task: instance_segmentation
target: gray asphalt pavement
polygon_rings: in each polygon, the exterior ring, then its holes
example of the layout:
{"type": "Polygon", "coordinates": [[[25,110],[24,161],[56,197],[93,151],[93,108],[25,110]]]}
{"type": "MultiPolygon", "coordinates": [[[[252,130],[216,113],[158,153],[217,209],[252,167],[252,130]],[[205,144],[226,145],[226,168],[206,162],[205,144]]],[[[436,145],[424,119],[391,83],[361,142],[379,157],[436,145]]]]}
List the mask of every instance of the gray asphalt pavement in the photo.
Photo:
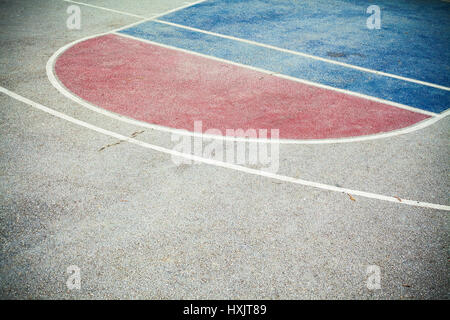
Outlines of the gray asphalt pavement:
{"type": "MultiPolygon", "coordinates": [[[[448,299],[449,225],[448,212],[365,198],[292,184],[206,164],[176,166],[168,155],[125,142],[102,149],[118,140],[55,117],[0,93],[0,298],[101,299],[324,299],[448,299]],[[367,268],[370,264],[381,268],[381,289],[371,290],[367,287],[367,268]],[[69,276],[66,271],[73,264],[81,269],[81,290],[69,290],[65,284],[69,276]]],[[[390,138],[354,143],[319,145],[280,145],[280,174],[337,186],[449,206],[450,121],[448,117],[424,129],[390,138]]],[[[47,61],[54,52],[69,42],[136,22],[138,18],[82,5],[82,30],[67,30],[66,25],[68,3],[60,0],[4,1],[0,3],[0,86],[67,115],[126,136],[144,130],[136,139],[171,149],[170,134],[125,123],[89,110],[60,94],[48,80],[45,68],[47,61]]],[[[84,0],[83,2],[144,16],[160,13],[187,4],[183,1],[152,0],[144,1],[84,0]]]]}

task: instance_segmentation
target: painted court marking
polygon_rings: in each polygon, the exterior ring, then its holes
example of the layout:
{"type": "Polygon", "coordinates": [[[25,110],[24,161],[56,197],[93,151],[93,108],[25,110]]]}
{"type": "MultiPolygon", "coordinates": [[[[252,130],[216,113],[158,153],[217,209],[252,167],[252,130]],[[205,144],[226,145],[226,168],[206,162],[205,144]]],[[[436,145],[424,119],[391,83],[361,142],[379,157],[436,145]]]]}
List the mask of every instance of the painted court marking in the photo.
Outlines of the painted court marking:
{"type": "MultiPolygon", "coordinates": [[[[349,194],[353,196],[357,196],[400,204],[419,207],[450,211],[450,206],[412,200],[398,198],[379,194],[344,188],[281,175],[215,160],[182,153],[154,145],[107,130],[77,119],[30,100],[7,89],[0,86],[0,92],[5,94],[32,107],[64,120],[94,131],[156,151],[207,164],[230,169],[255,175],[265,177],[295,184],[302,185],[324,190],[349,194]]],[[[191,133],[186,133],[182,130],[175,130],[168,128],[164,128],[140,122],[110,113],[93,106],[66,91],[54,76],[53,71],[54,60],[64,51],[69,47],[85,40],[99,36],[94,34],[94,36],[83,38],[69,44],[59,49],[49,60],[46,67],[48,76],[54,86],[67,97],[84,106],[90,109],[123,121],[160,130],[182,134],[193,134],[191,133]]],[[[450,114],[450,110],[447,111],[433,117],[418,124],[398,131],[385,134],[381,134],[371,137],[364,137],[348,139],[339,139],[327,141],[327,143],[350,142],[368,140],[407,133],[424,128],[436,122],[450,114]]],[[[205,1],[203,0],[169,11],[172,12],[205,1]]],[[[168,12],[134,23],[135,25],[168,13],[168,12]]],[[[119,30],[132,26],[131,25],[115,30],[119,30]]],[[[317,143],[310,140],[308,143],[317,143]]]]}
{"type": "MultiPolygon", "coordinates": [[[[92,110],[122,121],[162,131],[185,135],[199,136],[192,132],[160,126],[128,118],[108,111],[92,105],[68,91],[58,80],[54,74],[54,64],[58,56],[70,47],[76,44],[92,38],[115,32],[130,27],[130,25],[122,28],[109,32],[88,37],[75,41],[59,49],[49,60],[47,64],[47,74],[50,81],[59,91],[67,97],[92,110]]],[[[276,140],[270,139],[254,139],[260,142],[290,143],[303,144],[341,143],[371,140],[404,134],[423,128],[435,122],[434,119],[428,119],[409,127],[385,133],[348,138],[295,140],[287,139],[276,140]]],[[[240,64],[230,61],[209,56],[186,50],[168,46],[141,39],[137,39],[139,40],[180,51],[189,53],[232,64],[267,73],[283,78],[332,90],[380,102],[413,111],[418,112],[436,117],[436,121],[442,118],[434,113],[376,98],[316,83],[292,77],[276,74],[270,71],[240,64]]],[[[203,134],[203,137],[230,140],[241,140],[252,141],[253,139],[208,135],[203,134]]],[[[172,12],[194,5],[204,1],[199,1],[170,11],[172,12]]],[[[167,12],[145,20],[155,20],[159,16],[165,15],[171,12],[167,12]]],[[[141,24],[144,21],[139,21],[131,25],[141,24]]],[[[130,37],[126,35],[118,34],[121,36],[130,37]]]]}
{"type": "Polygon", "coordinates": [[[423,81],[401,76],[376,70],[371,69],[358,66],[317,56],[312,55],[297,51],[282,48],[258,42],[222,34],[178,24],[158,19],[154,19],[156,22],[173,26],[179,28],[197,32],[214,36],[222,38],[241,42],[257,46],[272,49],[278,51],[300,56],[328,63],[342,66],[347,68],[351,68],[357,70],[365,72],[383,76],[397,79],[409,82],[415,83],[448,91],[450,91],[450,87],[448,87],[423,81]]]}
{"type": "Polygon", "coordinates": [[[196,156],[195,155],[182,153],[151,144],[110,131],[72,117],[26,98],[0,86],[0,91],[6,95],[30,106],[59,118],[83,127],[100,133],[120,140],[123,140],[142,147],[174,156],[183,158],[215,166],[234,170],[254,175],[260,176],[277,180],[334,192],[349,194],[353,196],[357,196],[411,206],[450,211],[450,206],[412,200],[404,199],[373,193],[334,186],[315,182],[281,175],[237,165],[215,160],[196,156]]]}
{"type": "Polygon", "coordinates": [[[103,10],[120,14],[134,17],[144,19],[147,18],[142,16],[130,13],[117,10],[99,6],[94,5],[80,2],[69,0],[63,0],[63,1],[76,4],[82,5],[94,8],[103,10]]]}
{"type": "MultiPolygon", "coordinates": [[[[311,1],[291,2],[248,0],[248,9],[242,1],[217,0],[206,2],[157,19],[269,44],[351,64],[448,86],[446,74],[447,65],[443,59],[446,55],[439,58],[435,51],[428,51],[420,40],[423,36],[427,48],[433,49],[433,42],[437,47],[442,46],[445,35],[439,36],[436,30],[423,29],[412,38],[408,38],[405,32],[395,32],[395,23],[389,13],[385,14],[386,28],[385,32],[368,31],[361,16],[361,3],[350,5],[353,1],[345,0],[342,4],[348,3],[350,12],[340,19],[341,37],[334,28],[327,30],[325,26],[333,23],[333,5],[311,1]],[[318,8],[332,11],[321,11],[320,20],[312,13],[317,3],[318,8]],[[350,29],[343,24],[348,15],[350,29]],[[316,21],[315,26],[307,21],[316,21]],[[307,19],[312,14],[313,18],[307,19]]],[[[445,111],[450,104],[450,95],[449,91],[357,70],[263,47],[172,26],[152,20],[121,31],[119,33],[244,64],[278,73],[399,103],[405,105],[437,113],[445,111]]],[[[409,17],[406,13],[408,8],[403,4],[403,9],[392,14],[399,19],[403,17],[410,22],[404,24],[415,30],[419,26],[415,17],[409,17]]],[[[424,11],[424,18],[436,8],[432,7],[424,11]]],[[[444,29],[434,24],[435,29],[444,29]]]]}
{"type": "Polygon", "coordinates": [[[97,106],[134,119],[168,127],[194,131],[193,122],[201,120],[205,130],[213,128],[224,132],[230,128],[241,128],[245,130],[257,128],[280,128],[280,139],[319,139],[363,136],[407,127],[426,119],[427,115],[312,86],[228,64],[178,51],[112,34],[91,39],[70,48],[57,59],[54,69],[59,80],[71,92],[97,106]]]}
{"type": "MultiPolygon", "coordinates": [[[[338,61],[317,56],[297,51],[282,48],[275,46],[262,43],[237,37],[222,34],[201,29],[187,26],[175,23],[157,19],[157,17],[154,17],[150,20],[160,23],[192,31],[232,40],[270,49],[304,57],[353,69],[365,72],[383,76],[401,80],[435,88],[443,90],[450,91],[450,87],[440,85],[428,82],[397,75],[354,65],[338,61]]],[[[80,2],[76,2],[71,0],[62,0],[64,1],[84,5],[95,8],[140,18],[145,18],[145,17],[124,12],[110,9],[103,7],[88,4],[80,2]]],[[[198,3],[205,2],[203,1],[199,1],[198,3]]]]}
{"type": "MultiPolygon", "coordinates": [[[[194,132],[166,127],[161,126],[129,118],[109,111],[91,104],[79,97],[75,95],[64,87],[56,77],[54,73],[54,65],[58,57],[69,48],[78,43],[103,35],[106,35],[110,33],[105,33],[83,38],[70,43],[56,51],[54,55],[47,62],[46,70],[49,80],[56,89],[66,97],[91,110],[121,121],[131,124],[156,130],[181,135],[198,136],[207,138],[237,141],[253,141],[269,143],[296,144],[317,144],[340,143],[358,142],[386,138],[409,133],[422,129],[438,121],[448,114],[448,112],[438,114],[406,106],[403,106],[396,103],[372,97],[367,97],[358,93],[349,92],[345,90],[335,88],[283,75],[275,75],[279,77],[299,82],[348,94],[366,98],[370,100],[387,104],[424,114],[431,115],[432,117],[409,127],[385,133],[349,138],[296,140],[290,139],[255,139],[213,135],[205,134],[198,134],[194,132]]],[[[239,64],[225,60],[196,53],[193,54],[236,65],[273,75],[273,73],[269,71],[239,64]]],[[[174,48],[169,46],[163,45],[146,40],[144,41],[163,47],[174,48]]],[[[179,51],[187,51],[183,49],[173,48],[179,51]]],[[[129,37],[126,34],[120,36],[129,37]]]]}

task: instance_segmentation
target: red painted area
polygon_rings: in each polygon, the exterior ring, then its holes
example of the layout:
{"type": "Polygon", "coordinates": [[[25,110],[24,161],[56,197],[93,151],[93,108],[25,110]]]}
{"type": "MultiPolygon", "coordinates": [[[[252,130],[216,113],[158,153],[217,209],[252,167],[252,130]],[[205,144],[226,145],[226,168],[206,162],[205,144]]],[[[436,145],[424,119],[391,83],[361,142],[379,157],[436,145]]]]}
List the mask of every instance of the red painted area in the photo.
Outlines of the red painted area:
{"type": "Polygon", "coordinates": [[[203,120],[203,130],[218,128],[225,134],[225,129],[280,129],[280,137],[294,139],[313,139],[351,137],[386,132],[408,126],[429,117],[428,116],[332,91],[287,80],[244,68],[114,35],[106,35],[79,43],[62,54],[56,62],[55,71],[61,82],[72,92],[95,105],[131,118],[168,127],[193,130],[194,121],[203,120]]]}

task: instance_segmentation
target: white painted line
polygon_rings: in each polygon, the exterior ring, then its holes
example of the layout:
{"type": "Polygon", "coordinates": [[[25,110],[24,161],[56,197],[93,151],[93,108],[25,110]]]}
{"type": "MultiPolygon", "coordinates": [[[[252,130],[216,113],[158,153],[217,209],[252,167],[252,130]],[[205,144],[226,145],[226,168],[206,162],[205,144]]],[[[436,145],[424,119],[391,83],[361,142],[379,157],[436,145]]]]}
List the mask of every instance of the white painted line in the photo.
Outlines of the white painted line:
{"type": "MultiPolygon", "coordinates": [[[[205,57],[255,70],[295,81],[360,97],[374,101],[383,103],[415,112],[423,113],[435,118],[428,119],[409,127],[385,133],[350,138],[328,139],[310,139],[306,140],[292,139],[257,139],[233,137],[210,135],[202,134],[203,137],[208,138],[235,141],[245,141],[250,142],[254,141],[262,143],[299,144],[320,144],[360,142],[391,137],[409,133],[422,129],[434,123],[448,115],[447,111],[438,115],[438,114],[399,104],[389,101],[323,85],[296,78],[282,75],[266,70],[239,64],[234,62],[181,49],[145,40],[145,42],[205,57]]],[[[156,130],[180,135],[201,136],[196,133],[178,129],[161,126],[140,121],[123,116],[106,110],[93,105],[73,94],[62,85],[54,74],[54,65],[58,56],[75,44],[97,37],[110,34],[139,24],[145,21],[149,21],[165,15],[205,1],[207,0],[200,0],[159,14],[153,17],[139,21],[111,31],[82,38],[67,44],[55,52],[48,61],[46,67],[46,72],[49,80],[56,89],[66,97],[91,110],[117,120],[131,124],[156,130]]],[[[127,35],[120,34],[120,36],[127,36],[127,35]]],[[[128,36],[128,37],[135,39],[134,37],[128,36]]],[[[142,41],[145,39],[137,39],[142,41]]]]}
{"type": "MultiPolygon", "coordinates": [[[[350,138],[328,139],[310,139],[306,140],[290,139],[255,139],[223,136],[209,135],[203,134],[202,137],[233,141],[240,141],[244,140],[250,142],[255,141],[263,143],[302,144],[320,144],[361,142],[371,140],[386,138],[409,133],[422,129],[436,122],[449,114],[449,110],[441,114],[437,114],[406,106],[368,96],[363,96],[357,93],[320,85],[299,79],[273,73],[269,71],[261,69],[256,69],[258,71],[300,82],[317,86],[358,96],[371,100],[403,108],[411,111],[424,113],[433,117],[409,127],[385,133],[350,138]]],[[[181,135],[200,136],[200,134],[183,130],[161,126],[140,121],[123,116],[106,110],[93,105],[72,93],[61,84],[54,73],[54,65],[58,56],[72,46],[83,41],[110,33],[105,33],[83,38],[68,44],[56,51],[48,61],[46,67],[47,76],[52,85],[61,93],[68,98],[91,110],[112,118],[131,124],[156,130],[181,135]]],[[[222,59],[206,56],[205,57],[222,61],[222,59]]],[[[223,62],[239,65],[240,64],[223,60],[223,62]]],[[[168,46],[154,43],[156,45],[172,48],[168,46]]],[[[256,70],[255,68],[242,65],[241,66],[256,70]]],[[[182,51],[185,49],[173,48],[182,51]]],[[[195,52],[191,54],[202,55],[195,52]]],[[[122,36],[133,37],[120,34],[122,36]]],[[[147,40],[146,42],[153,43],[147,40]]]]}
{"type": "MultiPolygon", "coordinates": [[[[161,13],[156,13],[151,16],[135,22],[113,30],[107,32],[101,33],[95,35],[82,38],[72,42],[66,46],[64,48],[86,40],[100,36],[109,34],[115,32],[121,31],[121,30],[129,28],[147,21],[153,20],[160,17],[183,9],[203,2],[208,0],[199,0],[194,2],[185,4],[185,5],[172,9],[166,11],[161,13]]],[[[110,11],[108,8],[95,6],[95,8],[110,11]]],[[[72,2],[71,0],[63,0],[61,1],[72,2]]],[[[80,2],[77,3],[81,4],[88,5],[80,2]]],[[[126,13],[120,12],[124,15],[126,13]]]]}
{"type": "Polygon", "coordinates": [[[349,64],[338,61],[296,51],[282,48],[262,43],[231,36],[221,34],[187,26],[174,23],[162,20],[154,19],[154,21],[160,23],[192,31],[206,34],[218,37],[241,42],[261,47],[272,49],[281,52],[287,53],[304,57],[316,60],[349,68],[361,71],[378,75],[397,79],[422,85],[432,87],[443,90],[450,91],[450,87],[435,84],[423,81],[401,76],[396,75],[389,73],[384,72],[349,64]]]}
{"type": "Polygon", "coordinates": [[[281,78],[317,87],[338,92],[381,103],[389,105],[406,110],[431,116],[437,116],[438,114],[402,104],[390,101],[355,92],[326,85],[306,80],[299,78],[278,73],[269,70],[251,66],[220,58],[185,49],[180,48],[136,37],[118,32],[113,32],[114,34],[154,45],[190,54],[233,65],[264,73],[281,78]]]}
{"type": "Polygon", "coordinates": [[[77,4],[94,8],[103,10],[120,14],[134,17],[142,19],[143,19],[147,18],[139,15],[132,14],[127,12],[120,11],[113,9],[108,8],[94,5],[80,2],[69,0],[63,0],[63,1],[71,3],[77,4]]]}
{"type": "MultiPolygon", "coordinates": [[[[132,25],[135,25],[147,21],[152,20],[156,22],[168,25],[210,35],[227,39],[241,42],[271,49],[320,61],[358,70],[364,72],[397,79],[443,90],[450,91],[450,87],[439,85],[424,81],[414,79],[380,71],[353,65],[334,60],[312,55],[297,51],[282,48],[258,42],[227,35],[217,33],[205,30],[156,19],[168,14],[194,5],[205,1],[207,0],[202,0],[191,3],[186,1],[184,6],[159,14],[156,14],[149,18],[142,16],[104,7],[89,4],[71,0],[63,0],[63,1],[91,7],[116,13],[140,18],[144,20],[132,25]]],[[[122,31],[123,28],[117,29],[122,31]]],[[[132,27],[130,25],[125,28],[132,27]]]]}
{"type": "Polygon", "coordinates": [[[208,0],[200,0],[193,2],[184,2],[184,5],[173,9],[171,9],[162,13],[155,13],[151,14],[151,17],[146,17],[139,15],[132,14],[127,12],[117,10],[85,3],[77,1],[69,0],[61,0],[67,2],[86,6],[98,9],[112,12],[124,15],[131,16],[138,18],[143,19],[143,20],[137,22],[115,30],[118,31],[123,29],[131,27],[135,25],[140,23],[158,18],[163,16],[183,9],[204,2],[208,0]]]}
{"type": "Polygon", "coordinates": [[[349,194],[366,198],[392,202],[398,204],[441,210],[450,211],[450,206],[412,200],[404,199],[399,200],[398,198],[384,195],[334,186],[306,180],[285,176],[264,171],[224,162],[183,153],[154,145],[132,138],[101,128],[91,124],[72,117],[26,98],[0,86],[0,92],[9,96],[32,107],[52,115],[56,117],[108,136],[113,137],[119,140],[123,140],[145,148],[171,155],[215,166],[264,177],[290,183],[306,186],[328,191],[349,194]]]}
{"type": "Polygon", "coordinates": [[[181,10],[187,8],[201,3],[206,1],[208,0],[197,0],[199,1],[189,2],[184,2],[185,4],[179,7],[166,11],[162,13],[158,14],[158,16],[154,17],[151,18],[153,19],[158,18],[165,15],[181,10]]]}

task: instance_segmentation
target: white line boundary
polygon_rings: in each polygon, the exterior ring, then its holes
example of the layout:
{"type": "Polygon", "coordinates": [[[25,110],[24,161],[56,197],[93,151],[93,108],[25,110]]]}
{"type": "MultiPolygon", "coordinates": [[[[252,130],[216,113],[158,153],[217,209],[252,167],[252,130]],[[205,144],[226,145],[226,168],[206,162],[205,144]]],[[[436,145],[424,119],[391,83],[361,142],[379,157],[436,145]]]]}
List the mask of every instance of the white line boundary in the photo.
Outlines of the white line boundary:
{"type": "Polygon", "coordinates": [[[119,14],[130,16],[142,19],[146,19],[146,17],[130,13],[117,10],[99,6],[94,5],[80,2],[69,0],[62,0],[69,3],[71,3],[81,5],[94,8],[103,10],[119,14]]]}
{"type": "Polygon", "coordinates": [[[353,196],[357,196],[400,204],[412,206],[439,210],[450,211],[450,206],[399,198],[373,193],[334,186],[315,182],[281,175],[224,162],[183,153],[154,145],[132,138],[101,128],[91,124],[72,117],[45,106],[15,93],[5,88],[0,86],[0,92],[23,103],[61,119],[108,136],[121,140],[149,149],[170,155],[187,159],[219,167],[230,169],[237,171],[290,183],[311,187],[318,189],[335,192],[349,194],[353,196]]]}
{"type": "MultiPolygon", "coordinates": [[[[200,136],[207,138],[234,141],[241,141],[267,143],[296,144],[329,144],[359,142],[385,138],[410,133],[428,126],[436,122],[449,114],[450,110],[438,114],[399,104],[389,101],[327,86],[292,77],[274,73],[270,71],[239,64],[234,62],[189,51],[134,37],[118,33],[121,37],[127,37],[150,43],[156,45],[190,53],[223,62],[240,66],[283,78],[294,81],[336,91],[374,101],[390,105],[411,111],[425,114],[432,117],[405,128],[384,133],[348,138],[324,139],[257,139],[201,134],[180,129],[166,127],[148,123],[130,118],[114,113],[93,105],[69,91],[57,78],[54,71],[54,66],[57,58],[65,51],[78,43],[97,37],[110,34],[115,34],[116,30],[83,38],[70,43],[57,50],[49,59],[46,66],[46,72],[49,80],[54,87],[62,94],[73,101],[91,110],[117,120],[138,126],[179,135],[200,136]]],[[[130,27],[126,26],[117,30],[119,30],[130,27]]],[[[139,21],[134,24],[139,24],[139,21]]]]}
{"type": "MultiPolygon", "coordinates": [[[[439,114],[400,104],[394,102],[373,97],[354,92],[336,88],[284,75],[267,70],[253,67],[187,50],[174,47],[119,33],[117,32],[145,22],[153,20],[170,13],[207,1],[208,0],[200,0],[170,10],[119,28],[111,31],[97,34],[79,39],[67,44],[56,51],[49,59],[46,66],[46,72],[49,80],[54,87],[62,94],[68,98],[89,109],[96,112],[117,120],[138,126],[179,135],[200,136],[207,138],[234,141],[240,141],[266,143],[295,144],[329,144],[359,142],[386,138],[409,133],[426,127],[448,115],[448,111],[439,114]],[[385,133],[381,133],[356,137],[328,139],[259,139],[201,134],[184,130],[156,125],[133,119],[114,113],[93,105],[69,91],[57,78],[54,72],[54,67],[56,60],[64,51],[77,44],[84,41],[109,34],[115,34],[123,37],[127,37],[160,46],[188,53],[258,71],[282,78],[359,97],[369,100],[390,105],[407,110],[428,115],[434,118],[427,119],[406,128],[395,130],[385,133]]],[[[106,9],[108,8],[98,7],[100,9],[106,9]]],[[[72,0],[62,0],[70,2],[72,0]]]]}
{"type": "Polygon", "coordinates": [[[136,22],[114,30],[109,32],[118,31],[125,28],[129,28],[135,25],[142,23],[146,21],[152,20],[160,17],[186,8],[206,1],[208,0],[200,0],[192,2],[185,2],[185,5],[168,10],[161,13],[156,13],[150,17],[146,17],[129,13],[108,8],[94,5],[76,1],[70,0],[62,0],[62,1],[81,5],[103,10],[134,17],[142,19],[136,22]]]}
{"type": "Polygon", "coordinates": [[[114,31],[113,34],[120,36],[162,47],[186,53],[221,62],[256,71],[280,78],[297,82],[325,89],[330,90],[376,102],[385,104],[406,110],[431,116],[436,116],[439,114],[428,111],[402,104],[379,98],[343,89],[337,88],[303,79],[286,75],[272,71],[239,63],[237,62],[208,55],[185,49],[180,48],[169,45],[163,44],[149,40],[140,38],[114,31]]]}
{"type": "MultiPolygon", "coordinates": [[[[397,75],[350,64],[305,53],[293,50],[286,49],[271,45],[227,35],[217,33],[201,29],[178,24],[167,21],[156,19],[159,17],[205,1],[205,0],[192,3],[188,3],[187,5],[172,11],[167,12],[151,17],[150,19],[156,22],[192,31],[227,39],[241,42],[261,47],[272,49],[278,51],[308,58],[357,70],[364,72],[392,78],[435,88],[443,90],[450,91],[450,87],[445,86],[397,75]]],[[[104,7],[89,4],[71,0],[63,0],[63,1],[95,8],[103,10],[139,18],[148,19],[148,18],[142,16],[104,7]]]]}
{"type": "Polygon", "coordinates": [[[212,32],[205,30],[191,27],[157,19],[154,19],[153,21],[164,24],[192,31],[210,35],[222,38],[241,42],[282,52],[300,56],[307,58],[316,60],[349,68],[364,72],[397,79],[426,86],[432,87],[443,90],[450,91],[450,87],[448,87],[424,81],[414,79],[393,74],[375,70],[354,65],[334,60],[312,55],[297,51],[282,48],[254,41],[212,32]]]}
{"type": "MultiPolygon", "coordinates": [[[[409,133],[425,128],[450,114],[450,109],[440,114],[424,112],[432,117],[405,128],[384,133],[348,138],[324,139],[310,139],[306,140],[298,139],[258,139],[223,136],[204,134],[178,129],[166,127],[137,120],[120,115],[93,105],[69,91],[57,78],[54,71],[54,66],[57,58],[65,51],[69,48],[78,43],[99,36],[95,35],[78,40],[61,48],[48,60],[46,68],[47,76],[52,85],[61,93],[68,98],[85,107],[91,110],[117,120],[138,126],[179,135],[187,135],[191,136],[232,141],[241,141],[267,143],[296,144],[331,144],[342,143],[359,142],[386,138],[409,133]]],[[[305,83],[303,80],[282,75],[278,76],[298,82],[305,83]]],[[[377,102],[392,105],[392,102],[383,100],[376,98],[372,98],[377,102]]],[[[418,109],[406,106],[402,108],[416,113],[418,109]]],[[[173,48],[168,46],[146,40],[148,42],[159,46],[173,48]]],[[[269,71],[261,69],[256,69],[258,71],[273,75],[273,73],[269,71]]],[[[223,60],[223,62],[239,65],[238,63],[223,60]]],[[[222,59],[206,56],[208,58],[222,61],[222,59]]],[[[119,34],[120,36],[134,38],[127,35],[119,34]]],[[[174,48],[175,50],[185,51],[184,49],[174,48]]],[[[256,68],[241,65],[244,67],[254,69],[256,68]]],[[[330,88],[339,91],[342,89],[330,88]]],[[[204,56],[194,52],[193,54],[204,56]]],[[[355,93],[356,97],[361,94],[355,93]]],[[[352,91],[348,94],[354,94],[352,91]]]]}

